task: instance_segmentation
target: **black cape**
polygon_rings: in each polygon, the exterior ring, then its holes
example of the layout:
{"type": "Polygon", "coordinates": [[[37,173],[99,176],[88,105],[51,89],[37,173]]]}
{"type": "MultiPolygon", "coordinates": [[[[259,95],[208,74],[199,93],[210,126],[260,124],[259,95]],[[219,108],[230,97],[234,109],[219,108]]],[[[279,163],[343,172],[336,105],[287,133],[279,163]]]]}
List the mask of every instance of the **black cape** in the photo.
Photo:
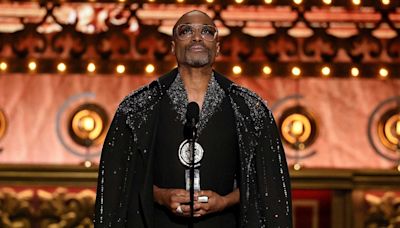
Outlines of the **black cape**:
{"type": "MultiPolygon", "coordinates": [[[[127,96],[121,103],[117,110],[104,143],[100,162],[94,220],[95,227],[112,227],[153,228],[153,152],[159,113],[159,102],[179,72],[175,69],[157,80],[127,96]]],[[[235,115],[236,129],[239,144],[240,174],[238,187],[240,188],[240,210],[239,227],[253,228],[260,227],[292,227],[291,191],[287,165],[283,148],[273,116],[260,97],[248,90],[235,84],[218,73],[214,71],[214,77],[229,98],[235,115]]]]}

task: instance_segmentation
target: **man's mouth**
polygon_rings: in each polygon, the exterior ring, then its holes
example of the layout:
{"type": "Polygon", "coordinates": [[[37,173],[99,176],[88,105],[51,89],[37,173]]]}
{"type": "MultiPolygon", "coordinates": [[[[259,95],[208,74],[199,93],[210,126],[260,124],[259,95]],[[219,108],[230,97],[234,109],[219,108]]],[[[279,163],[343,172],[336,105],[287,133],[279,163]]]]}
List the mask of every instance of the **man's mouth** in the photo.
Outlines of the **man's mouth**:
{"type": "Polygon", "coordinates": [[[198,52],[202,51],[206,51],[206,48],[204,46],[200,45],[193,45],[189,47],[190,52],[191,51],[198,52]]]}

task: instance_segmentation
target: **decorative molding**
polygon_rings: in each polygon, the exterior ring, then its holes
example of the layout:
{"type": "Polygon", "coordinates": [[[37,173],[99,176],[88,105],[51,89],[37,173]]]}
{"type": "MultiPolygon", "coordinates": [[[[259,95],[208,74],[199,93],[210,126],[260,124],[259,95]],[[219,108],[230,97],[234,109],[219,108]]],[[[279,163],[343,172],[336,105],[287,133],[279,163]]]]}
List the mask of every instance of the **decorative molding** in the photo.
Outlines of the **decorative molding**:
{"type": "Polygon", "coordinates": [[[95,191],[86,189],[78,192],[74,192],[64,188],[58,188],[53,191],[49,191],[41,189],[27,189],[20,191],[16,191],[12,188],[0,188],[0,200],[3,204],[0,204],[0,227],[14,228],[23,227],[37,227],[41,228],[58,227],[93,227],[93,223],[92,218],[94,211],[95,195],[95,191]]]}
{"type": "MultiPolygon", "coordinates": [[[[369,188],[374,189],[400,189],[400,172],[396,170],[386,170],[368,169],[362,170],[340,169],[310,169],[304,168],[300,170],[290,170],[291,179],[292,185],[294,189],[332,189],[340,190],[365,189],[369,188]]],[[[97,176],[98,168],[94,166],[87,168],[83,166],[73,165],[26,165],[2,164],[0,167],[0,186],[63,186],[86,187],[95,187],[97,183],[97,176]]]]}
{"type": "MultiPolygon", "coordinates": [[[[14,14],[0,12],[0,21],[3,25],[0,35],[0,60],[5,61],[12,65],[14,60],[18,62],[8,68],[7,72],[28,72],[25,62],[33,60],[47,63],[38,66],[37,72],[57,72],[56,66],[61,60],[67,64],[67,72],[86,72],[86,66],[81,63],[90,61],[145,64],[157,62],[162,63],[166,62],[173,66],[174,56],[170,54],[171,29],[176,19],[185,12],[195,8],[208,12],[215,20],[220,30],[221,54],[217,60],[224,71],[229,71],[232,65],[253,63],[260,67],[264,64],[328,64],[344,64],[358,65],[369,70],[390,64],[397,65],[400,61],[400,11],[395,2],[386,7],[376,3],[373,7],[360,6],[351,8],[339,5],[307,7],[310,1],[305,1],[305,5],[293,6],[291,2],[279,1],[279,6],[252,5],[251,1],[243,5],[234,4],[225,6],[219,4],[194,6],[187,4],[175,5],[158,3],[154,4],[126,3],[112,4],[102,3],[80,5],[80,3],[49,2],[40,4],[34,2],[0,3],[0,9],[11,10],[14,14]]],[[[105,66],[100,72],[107,74],[114,72],[113,68],[105,66]]],[[[389,72],[394,75],[399,75],[394,66],[389,72]]],[[[134,70],[126,73],[132,74],[134,70]]]]}

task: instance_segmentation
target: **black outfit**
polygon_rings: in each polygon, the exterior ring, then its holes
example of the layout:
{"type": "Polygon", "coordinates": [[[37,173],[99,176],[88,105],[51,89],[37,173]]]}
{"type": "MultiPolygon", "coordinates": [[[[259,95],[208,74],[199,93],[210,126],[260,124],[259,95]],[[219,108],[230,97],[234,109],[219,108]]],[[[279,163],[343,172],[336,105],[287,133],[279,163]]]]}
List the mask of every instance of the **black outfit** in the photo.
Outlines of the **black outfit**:
{"type": "MultiPolygon", "coordinates": [[[[234,120],[233,111],[230,106],[228,98],[224,97],[220,107],[212,116],[197,140],[204,150],[204,156],[201,161],[200,174],[201,189],[207,190],[211,190],[221,195],[226,195],[233,191],[235,174],[238,166],[237,161],[238,152],[234,120]]],[[[183,124],[177,119],[177,114],[173,108],[169,97],[165,96],[160,102],[160,109],[162,114],[159,121],[156,141],[154,165],[154,184],[159,187],[164,188],[174,188],[185,189],[185,182],[184,175],[186,167],[181,164],[178,158],[178,149],[182,141],[184,141],[183,133],[183,124]]],[[[236,227],[236,221],[235,208],[231,208],[223,212],[212,215],[196,218],[194,225],[195,228],[208,228],[212,227],[227,228],[236,227]]],[[[173,214],[164,207],[155,204],[154,217],[154,226],[158,228],[187,228],[188,219],[173,214]]]]}
{"type": "MultiPolygon", "coordinates": [[[[178,73],[177,69],[174,70],[148,85],[126,97],[119,107],[112,122],[105,141],[100,162],[95,213],[95,227],[112,227],[155,228],[154,219],[155,212],[153,196],[153,186],[155,179],[154,171],[155,156],[159,156],[157,146],[159,138],[161,109],[162,104],[178,73]]],[[[215,80],[222,89],[225,98],[223,103],[227,103],[233,113],[239,167],[238,172],[238,185],[240,192],[239,216],[236,227],[254,228],[259,227],[292,227],[290,183],[286,161],[278,130],[271,112],[257,95],[248,90],[236,85],[214,71],[215,80]]],[[[209,118],[209,123],[200,123],[202,131],[200,138],[212,134],[206,130],[213,121],[213,117],[217,118],[218,110],[215,116],[209,118]]],[[[207,178],[202,178],[201,188],[207,189],[207,178]]],[[[172,99],[179,105],[179,99],[172,99]]],[[[181,108],[178,116],[183,116],[181,108]]],[[[215,97],[219,97],[221,93],[216,93],[215,97]]],[[[206,171],[202,168],[202,172],[207,175],[206,171]]],[[[219,227],[213,225],[208,228],[219,227]]]]}

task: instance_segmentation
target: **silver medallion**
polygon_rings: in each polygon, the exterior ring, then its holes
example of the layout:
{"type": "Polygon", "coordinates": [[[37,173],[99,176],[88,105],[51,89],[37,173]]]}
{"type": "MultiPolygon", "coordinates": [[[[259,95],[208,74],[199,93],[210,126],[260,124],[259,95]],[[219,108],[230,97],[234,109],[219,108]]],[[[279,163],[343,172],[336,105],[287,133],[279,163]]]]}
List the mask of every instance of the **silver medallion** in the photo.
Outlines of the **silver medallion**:
{"type": "MultiPolygon", "coordinates": [[[[178,156],[182,164],[187,167],[190,167],[191,163],[191,159],[190,144],[188,140],[184,140],[180,145],[178,151],[178,156]]],[[[204,151],[202,147],[199,143],[195,142],[195,153],[194,166],[196,167],[200,166],[200,161],[201,161],[203,157],[204,151]]]]}

